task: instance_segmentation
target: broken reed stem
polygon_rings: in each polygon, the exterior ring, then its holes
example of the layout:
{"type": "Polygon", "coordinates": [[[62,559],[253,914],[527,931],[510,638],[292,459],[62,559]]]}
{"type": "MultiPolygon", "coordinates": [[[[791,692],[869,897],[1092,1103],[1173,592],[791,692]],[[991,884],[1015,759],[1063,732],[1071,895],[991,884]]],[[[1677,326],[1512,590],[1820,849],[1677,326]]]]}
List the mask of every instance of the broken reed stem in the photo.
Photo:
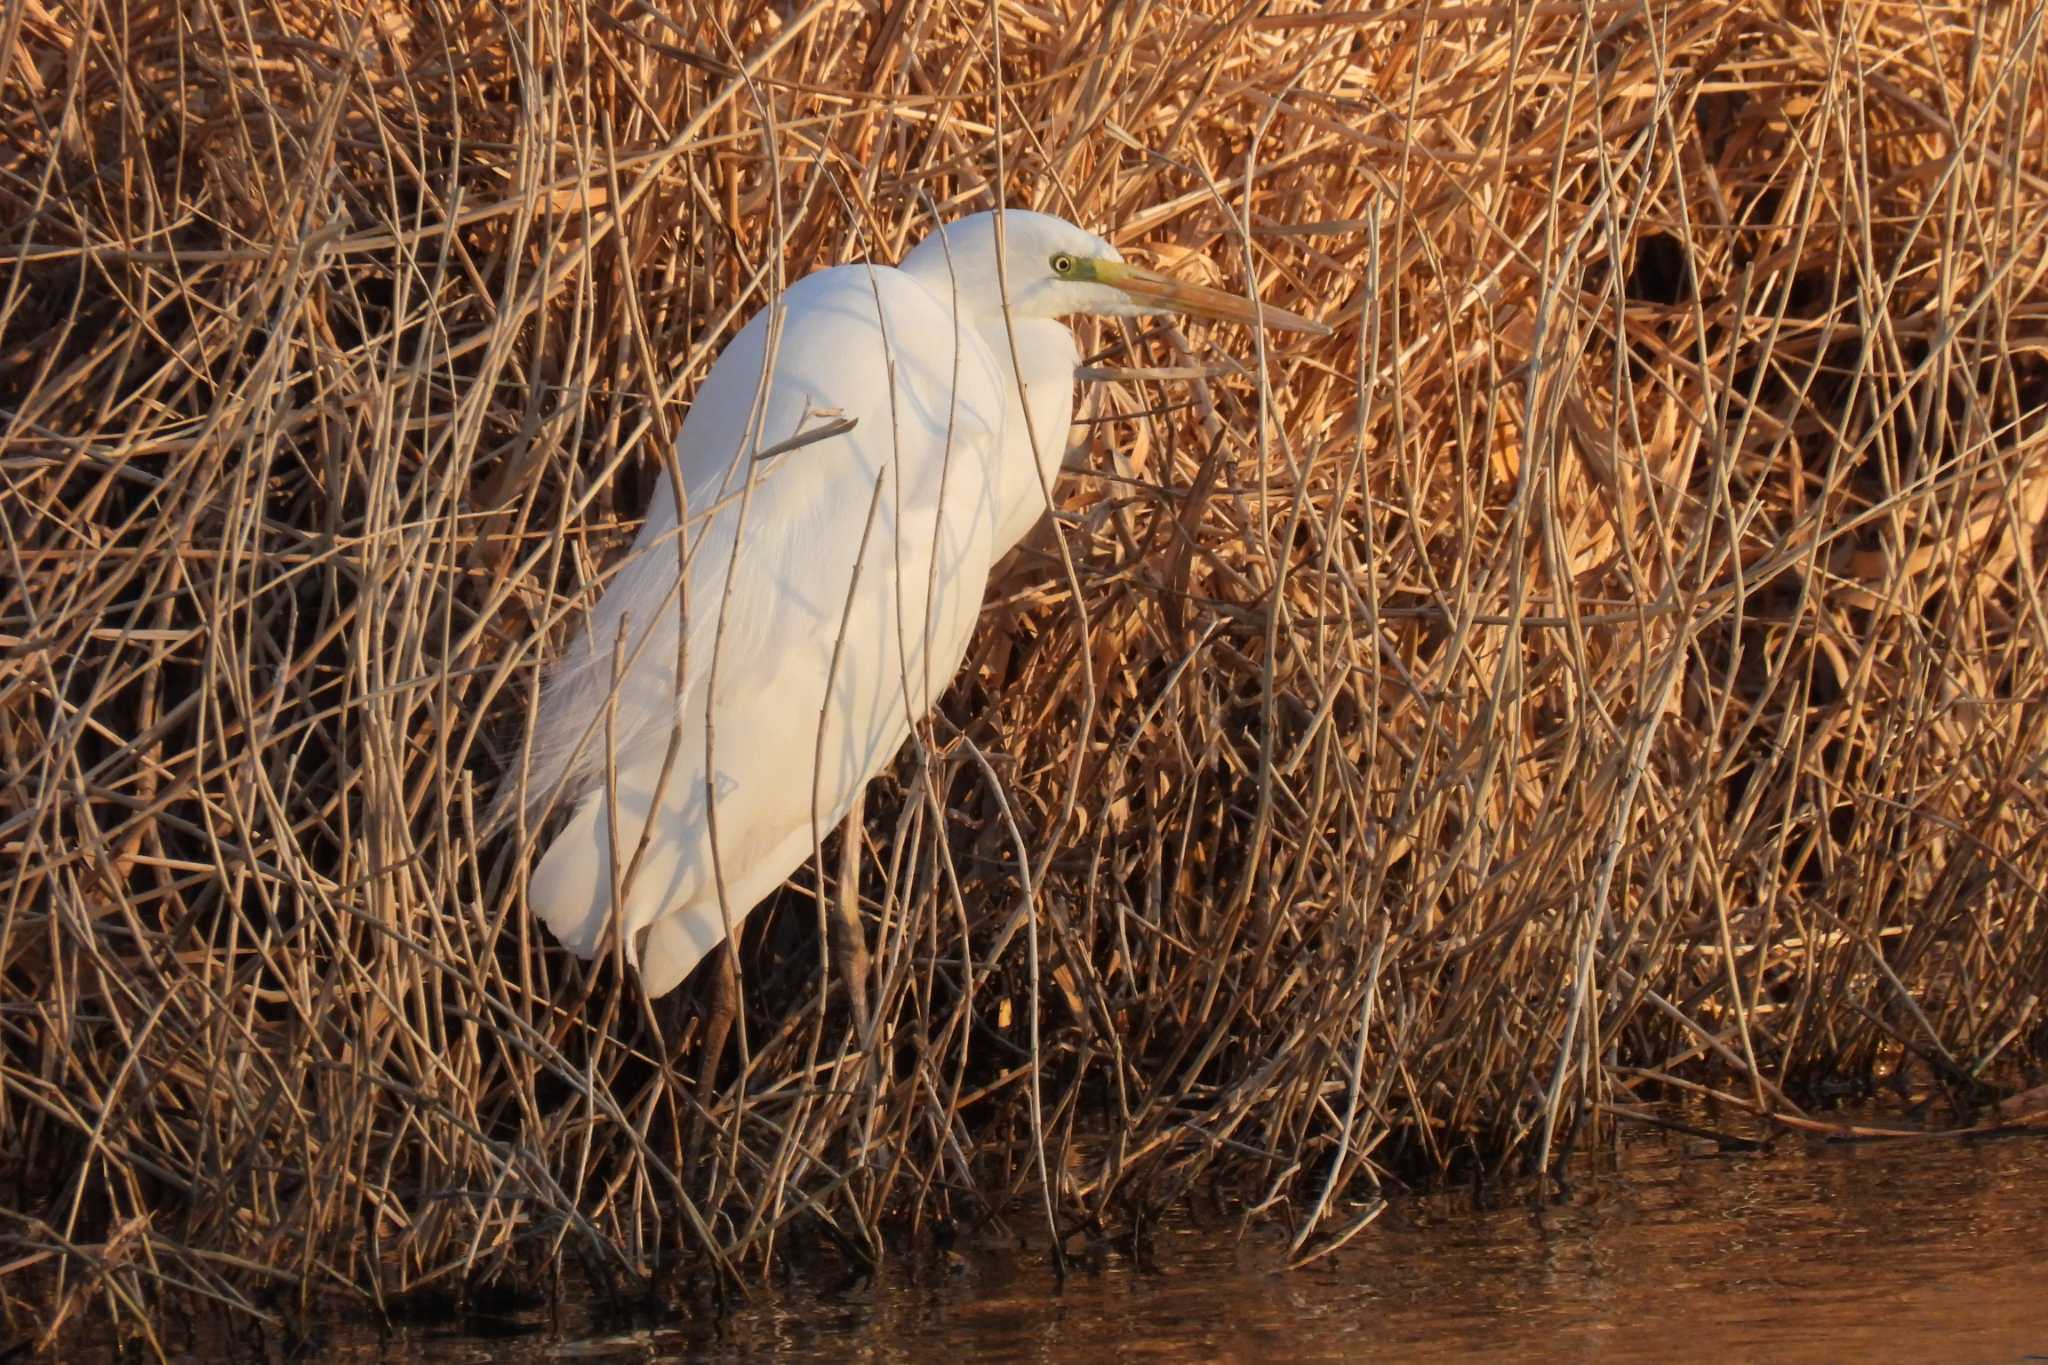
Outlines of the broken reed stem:
{"type": "Polygon", "coordinates": [[[1304,1260],[1363,1233],[1383,1175],[1553,1165],[1589,1115],[1691,1094],[1823,1130],[1829,1094],[1931,1096],[1940,1124],[1978,1124],[2043,1064],[2048,400],[2043,5],[1785,7],[1718,0],[1258,11],[1206,4],[1069,21],[1028,8],[716,5],[668,14],[269,5],[259,15],[198,3],[111,13],[0,3],[0,1189],[0,1315],[35,1341],[185,1299],[272,1322],[276,1295],[555,1282],[566,1264],[611,1289],[674,1261],[752,1277],[775,1257],[872,1257],[883,1233],[1050,1213],[1056,1231],[1145,1217],[1206,1180],[1287,1224],[1304,1260]],[[823,995],[813,867],[743,933],[745,1055],[697,1117],[682,1066],[700,1031],[656,1027],[614,962],[573,963],[530,926],[520,892],[538,830],[478,825],[519,766],[533,683],[614,567],[708,360],[783,279],[847,258],[895,259],[940,216],[986,207],[1000,197],[1102,227],[1132,254],[1330,321],[1327,341],[1098,326],[1059,514],[1001,569],[961,680],[866,808],[874,1052],[823,995]]]}

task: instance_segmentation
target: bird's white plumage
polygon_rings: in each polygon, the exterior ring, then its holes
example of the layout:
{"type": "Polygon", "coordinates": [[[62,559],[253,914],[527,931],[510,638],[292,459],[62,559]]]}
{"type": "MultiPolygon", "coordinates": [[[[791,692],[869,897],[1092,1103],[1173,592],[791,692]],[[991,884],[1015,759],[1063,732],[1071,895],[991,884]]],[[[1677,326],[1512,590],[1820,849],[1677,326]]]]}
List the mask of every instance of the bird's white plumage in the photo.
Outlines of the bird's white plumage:
{"type": "Polygon", "coordinates": [[[693,535],[678,536],[674,496],[664,475],[629,558],[546,683],[526,770],[528,801],[577,803],[531,879],[528,899],[564,946],[587,957],[604,944],[616,878],[625,883],[619,932],[650,996],[670,990],[808,856],[947,686],[967,648],[991,566],[1041,516],[1071,424],[1075,345],[1059,314],[1138,311],[1105,285],[1057,279],[1046,264],[1064,252],[1120,261],[1108,244],[1060,220],[1011,210],[1005,217],[1011,313],[1006,327],[997,280],[993,214],[955,222],[912,252],[900,269],[853,264],[814,273],[787,289],[779,308],[754,317],[721,355],[690,408],[677,445],[693,535]],[[751,456],[823,424],[833,412],[854,420],[853,429],[759,461],[751,456]],[[678,591],[679,545],[688,540],[687,591],[678,591]],[[605,783],[607,751],[616,756],[616,794],[605,783]],[[678,747],[664,787],[659,782],[673,733],[678,747]],[[688,621],[679,687],[676,640],[688,621]]]}

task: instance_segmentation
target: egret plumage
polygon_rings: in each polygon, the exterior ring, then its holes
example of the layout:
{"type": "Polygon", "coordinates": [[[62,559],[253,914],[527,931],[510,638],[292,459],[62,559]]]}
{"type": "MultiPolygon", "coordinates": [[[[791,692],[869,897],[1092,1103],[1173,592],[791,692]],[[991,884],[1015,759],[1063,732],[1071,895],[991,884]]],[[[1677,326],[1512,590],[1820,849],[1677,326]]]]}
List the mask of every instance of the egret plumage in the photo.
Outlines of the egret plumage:
{"type": "Polygon", "coordinates": [[[1077,344],[1060,317],[1174,311],[1317,332],[1319,323],[1128,265],[1107,241],[1056,217],[1008,209],[982,213],[944,225],[894,268],[853,263],[801,278],[733,338],[700,388],[677,439],[683,514],[665,473],[629,556],[544,684],[524,770],[511,778],[531,810],[557,799],[574,807],[529,880],[529,903],[566,949],[589,958],[615,925],[648,996],[665,994],[808,858],[946,689],[966,653],[992,566],[1044,515],[1072,424],[1077,344]]]}

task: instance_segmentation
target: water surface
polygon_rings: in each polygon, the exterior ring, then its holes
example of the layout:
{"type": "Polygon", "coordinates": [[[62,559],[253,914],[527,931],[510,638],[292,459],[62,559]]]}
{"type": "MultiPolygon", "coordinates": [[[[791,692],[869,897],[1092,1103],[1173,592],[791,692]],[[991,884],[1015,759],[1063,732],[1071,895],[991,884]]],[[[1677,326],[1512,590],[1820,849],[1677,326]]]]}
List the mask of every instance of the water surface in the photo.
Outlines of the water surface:
{"type": "Polygon", "coordinates": [[[544,1315],[501,1324],[514,1335],[490,1340],[421,1328],[385,1341],[337,1332],[329,1358],[516,1362],[774,1358],[798,1361],[1074,1361],[1128,1359],[1282,1362],[1496,1358],[2048,1361],[2048,1138],[1840,1145],[1782,1136],[1764,1153],[1719,1155],[1710,1144],[1639,1128],[1575,1165],[1570,1195],[1549,1207],[1480,1207],[1469,1191],[1399,1199],[1343,1251],[1302,1271],[1280,1272],[1285,1240],[1272,1230],[1239,1236],[1236,1221],[1183,1211],[1159,1229],[1144,1267],[1113,1251],[1058,1286],[1044,1257],[983,1243],[949,1253],[940,1267],[840,1290],[802,1284],[757,1294],[718,1322],[679,1320],[605,1332],[578,1331],[544,1315]]]}

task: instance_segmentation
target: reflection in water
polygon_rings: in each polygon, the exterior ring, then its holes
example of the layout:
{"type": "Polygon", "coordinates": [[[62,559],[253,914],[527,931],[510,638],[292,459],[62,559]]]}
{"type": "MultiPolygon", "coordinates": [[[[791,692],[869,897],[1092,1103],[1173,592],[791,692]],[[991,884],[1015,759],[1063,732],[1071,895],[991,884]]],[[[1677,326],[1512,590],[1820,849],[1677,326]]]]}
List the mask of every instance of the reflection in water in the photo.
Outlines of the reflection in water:
{"type": "Polygon", "coordinates": [[[1467,1193],[1400,1200],[1343,1251],[1298,1273],[1278,1272],[1285,1241],[1269,1230],[1236,1237],[1234,1222],[1203,1229],[1180,1217],[1156,1233],[1154,1267],[1140,1270],[1118,1254],[1057,1290],[1043,1257],[985,1248],[951,1253],[947,1268],[833,1294],[801,1286],[758,1296],[717,1324],[684,1321],[619,1335],[535,1334],[490,1342],[424,1333],[382,1344],[331,1338],[335,1358],[632,1361],[692,1356],[830,1361],[1193,1359],[1260,1361],[1572,1356],[1608,1358],[2048,1360],[2048,1147],[2037,1137],[1969,1145],[1950,1141],[1838,1147],[1782,1137],[1768,1154],[1710,1155],[1689,1140],[1625,1132],[1619,1152],[1589,1156],[1564,1204],[1478,1211],[1467,1193]]]}

